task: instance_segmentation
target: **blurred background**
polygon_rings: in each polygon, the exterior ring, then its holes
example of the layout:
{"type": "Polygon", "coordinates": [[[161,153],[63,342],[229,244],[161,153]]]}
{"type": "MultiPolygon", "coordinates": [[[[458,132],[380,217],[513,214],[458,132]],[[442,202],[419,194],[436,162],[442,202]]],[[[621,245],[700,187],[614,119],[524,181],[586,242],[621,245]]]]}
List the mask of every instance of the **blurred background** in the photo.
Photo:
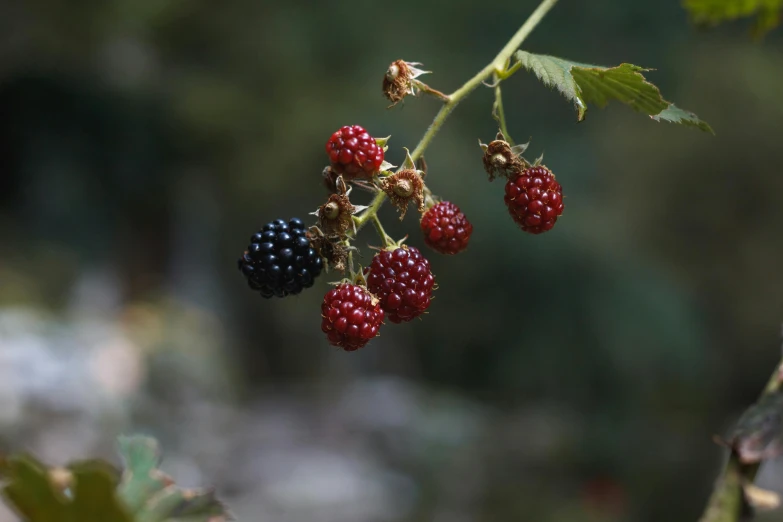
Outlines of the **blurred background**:
{"type": "MultiPolygon", "coordinates": [[[[502,183],[487,184],[477,140],[492,140],[491,91],[482,88],[460,106],[427,152],[430,188],[459,205],[475,225],[470,250],[454,258],[429,254],[440,287],[426,320],[384,328],[381,337],[356,354],[330,347],[320,329],[320,303],[334,272],[298,297],[265,301],[248,289],[235,263],[255,229],[275,218],[305,217],[327,198],[320,179],[327,137],[342,125],[360,124],[377,136],[393,135],[387,159],[400,165],[403,145],[413,149],[439,106],[433,98],[409,99],[391,111],[380,90],[387,64],[398,58],[425,63],[428,84],[450,93],[489,61],[538,3],[532,0],[373,3],[144,0],[87,1],[0,1],[0,451],[31,450],[52,465],[94,455],[114,459],[114,436],[133,431],[157,436],[166,450],[164,469],[185,485],[215,484],[240,520],[290,522],[696,521],[722,464],[723,451],[712,443],[756,397],[779,358],[783,297],[783,183],[780,142],[783,131],[783,33],[772,32],[761,45],[750,40],[746,23],[706,31],[694,29],[677,2],[562,1],[526,42],[525,49],[608,66],[628,62],[657,69],[648,76],[670,100],[708,120],[718,135],[651,121],[621,105],[592,109],[579,125],[571,104],[521,71],[504,88],[510,132],[520,142],[531,136],[531,158],[543,151],[567,194],[565,214],[552,232],[535,238],[519,231],[505,212],[502,183]]],[[[422,248],[415,212],[399,224],[391,207],[381,212],[389,231],[422,248]]],[[[774,462],[762,469],[761,484],[783,490],[783,471],[774,462]]],[[[370,228],[359,237],[367,262],[376,239],[370,228]]]]}

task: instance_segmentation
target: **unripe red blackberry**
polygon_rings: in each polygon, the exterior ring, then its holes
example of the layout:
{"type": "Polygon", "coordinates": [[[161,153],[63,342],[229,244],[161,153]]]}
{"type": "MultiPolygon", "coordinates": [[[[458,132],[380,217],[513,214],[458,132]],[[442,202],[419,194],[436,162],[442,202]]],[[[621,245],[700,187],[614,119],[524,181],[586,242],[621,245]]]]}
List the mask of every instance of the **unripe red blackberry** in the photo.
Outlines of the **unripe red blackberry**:
{"type": "Polygon", "coordinates": [[[353,351],[363,347],[371,339],[377,335],[384,318],[384,312],[381,308],[378,299],[374,296],[364,287],[348,283],[343,283],[330,290],[325,296],[322,305],[322,330],[326,335],[332,345],[340,347],[347,351],[353,351]]]}
{"type": "Polygon", "coordinates": [[[405,246],[390,250],[384,250],[375,255],[370,266],[365,269],[368,289],[380,299],[380,304],[389,320],[394,323],[407,322],[419,316],[430,306],[431,296],[435,281],[430,268],[430,262],[414,247],[405,246]]]}
{"type": "Polygon", "coordinates": [[[384,159],[384,153],[383,148],[379,146],[373,137],[361,126],[355,125],[342,127],[332,135],[326,144],[326,151],[329,156],[332,168],[337,174],[341,174],[349,180],[356,178],[371,178],[380,168],[384,159]]]}
{"type": "Polygon", "coordinates": [[[427,245],[440,253],[450,255],[456,254],[466,249],[473,229],[472,225],[461,211],[457,205],[447,201],[443,201],[436,204],[423,215],[420,225],[427,245]]]}
{"type": "Polygon", "coordinates": [[[544,166],[528,167],[509,179],[505,187],[505,195],[504,200],[513,219],[523,231],[536,234],[551,230],[564,208],[561,185],[557,182],[553,173],[544,166]]]}
{"type": "Polygon", "coordinates": [[[316,277],[322,272],[323,261],[308,239],[303,221],[295,217],[287,222],[279,219],[266,224],[262,229],[251,237],[251,243],[238,261],[238,268],[246,278],[250,287],[260,293],[263,298],[280,297],[299,293],[304,289],[312,286],[316,277]]]}

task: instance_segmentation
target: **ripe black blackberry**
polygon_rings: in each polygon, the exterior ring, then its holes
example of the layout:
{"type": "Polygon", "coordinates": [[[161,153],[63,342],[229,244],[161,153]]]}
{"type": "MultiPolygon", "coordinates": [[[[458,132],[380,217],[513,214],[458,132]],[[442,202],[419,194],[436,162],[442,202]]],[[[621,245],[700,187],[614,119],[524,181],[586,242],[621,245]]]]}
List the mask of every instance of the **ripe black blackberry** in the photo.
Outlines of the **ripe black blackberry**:
{"type": "Polygon", "coordinates": [[[267,224],[250,238],[251,243],[238,262],[238,268],[246,278],[250,287],[260,293],[263,298],[281,297],[298,294],[305,288],[311,287],[323,268],[323,262],[319,254],[310,244],[303,221],[294,217],[288,222],[278,219],[267,224]]]}

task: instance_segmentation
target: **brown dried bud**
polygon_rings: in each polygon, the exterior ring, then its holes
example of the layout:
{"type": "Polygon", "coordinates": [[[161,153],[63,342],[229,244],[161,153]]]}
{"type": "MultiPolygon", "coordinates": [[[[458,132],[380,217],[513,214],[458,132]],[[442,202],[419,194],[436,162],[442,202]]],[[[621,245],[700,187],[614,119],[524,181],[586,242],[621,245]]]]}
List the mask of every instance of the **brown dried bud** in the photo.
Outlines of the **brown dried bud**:
{"type": "Polygon", "coordinates": [[[403,60],[396,60],[390,65],[385,74],[383,82],[383,90],[384,96],[392,102],[392,106],[403,100],[404,97],[410,94],[416,95],[417,89],[417,84],[413,80],[422,75],[429,73],[415,67],[422,64],[415,62],[407,62],[403,60]]]}
{"type": "Polygon", "coordinates": [[[351,203],[347,195],[341,194],[332,194],[324,205],[319,208],[316,214],[319,219],[319,224],[321,229],[325,235],[330,236],[344,237],[345,234],[352,225],[352,217],[357,209],[351,203]]]}
{"type": "Polygon", "coordinates": [[[327,238],[321,230],[316,227],[312,227],[308,232],[307,236],[310,242],[313,247],[325,261],[327,267],[343,272],[345,273],[348,249],[340,240],[327,238]]]}
{"type": "Polygon", "coordinates": [[[523,170],[525,166],[524,162],[517,153],[515,153],[509,143],[504,140],[502,134],[499,134],[497,139],[491,142],[487,146],[481,145],[484,149],[483,164],[491,182],[498,176],[508,176],[514,174],[523,170]]]}
{"type": "Polygon", "coordinates": [[[405,61],[401,60],[395,60],[389,67],[383,79],[383,92],[385,97],[394,104],[398,103],[407,95],[411,93],[410,81],[412,76],[410,69],[405,61]]]}
{"type": "Polygon", "coordinates": [[[408,204],[413,200],[416,204],[419,212],[424,212],[425,208],[424,203],[424,184],[421,175],[415,169],[406,169],[382,179],[380,182],[381,188],[387,195],[391,201],[400,211],[400,219],[402,220],[406,215],[408,204]]]}

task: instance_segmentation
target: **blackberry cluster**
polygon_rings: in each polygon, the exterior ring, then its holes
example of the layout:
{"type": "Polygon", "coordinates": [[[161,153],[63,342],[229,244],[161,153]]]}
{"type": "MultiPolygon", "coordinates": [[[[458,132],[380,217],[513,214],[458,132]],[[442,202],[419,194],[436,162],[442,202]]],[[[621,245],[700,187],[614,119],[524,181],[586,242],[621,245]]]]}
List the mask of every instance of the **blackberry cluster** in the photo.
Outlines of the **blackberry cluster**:
{"type": "Polygon", "coordinates": [[[246,278],[250,287],[260,293],[263,298],[282,297],[299,294],[303,289],[311,287],[323,268],[323,261],[317,251],[311,246],[303,221],[296,217],[287,222],[280,219],[270,222],[251,237],[250,245],[238,262],[238,268],[246,278]]]}

